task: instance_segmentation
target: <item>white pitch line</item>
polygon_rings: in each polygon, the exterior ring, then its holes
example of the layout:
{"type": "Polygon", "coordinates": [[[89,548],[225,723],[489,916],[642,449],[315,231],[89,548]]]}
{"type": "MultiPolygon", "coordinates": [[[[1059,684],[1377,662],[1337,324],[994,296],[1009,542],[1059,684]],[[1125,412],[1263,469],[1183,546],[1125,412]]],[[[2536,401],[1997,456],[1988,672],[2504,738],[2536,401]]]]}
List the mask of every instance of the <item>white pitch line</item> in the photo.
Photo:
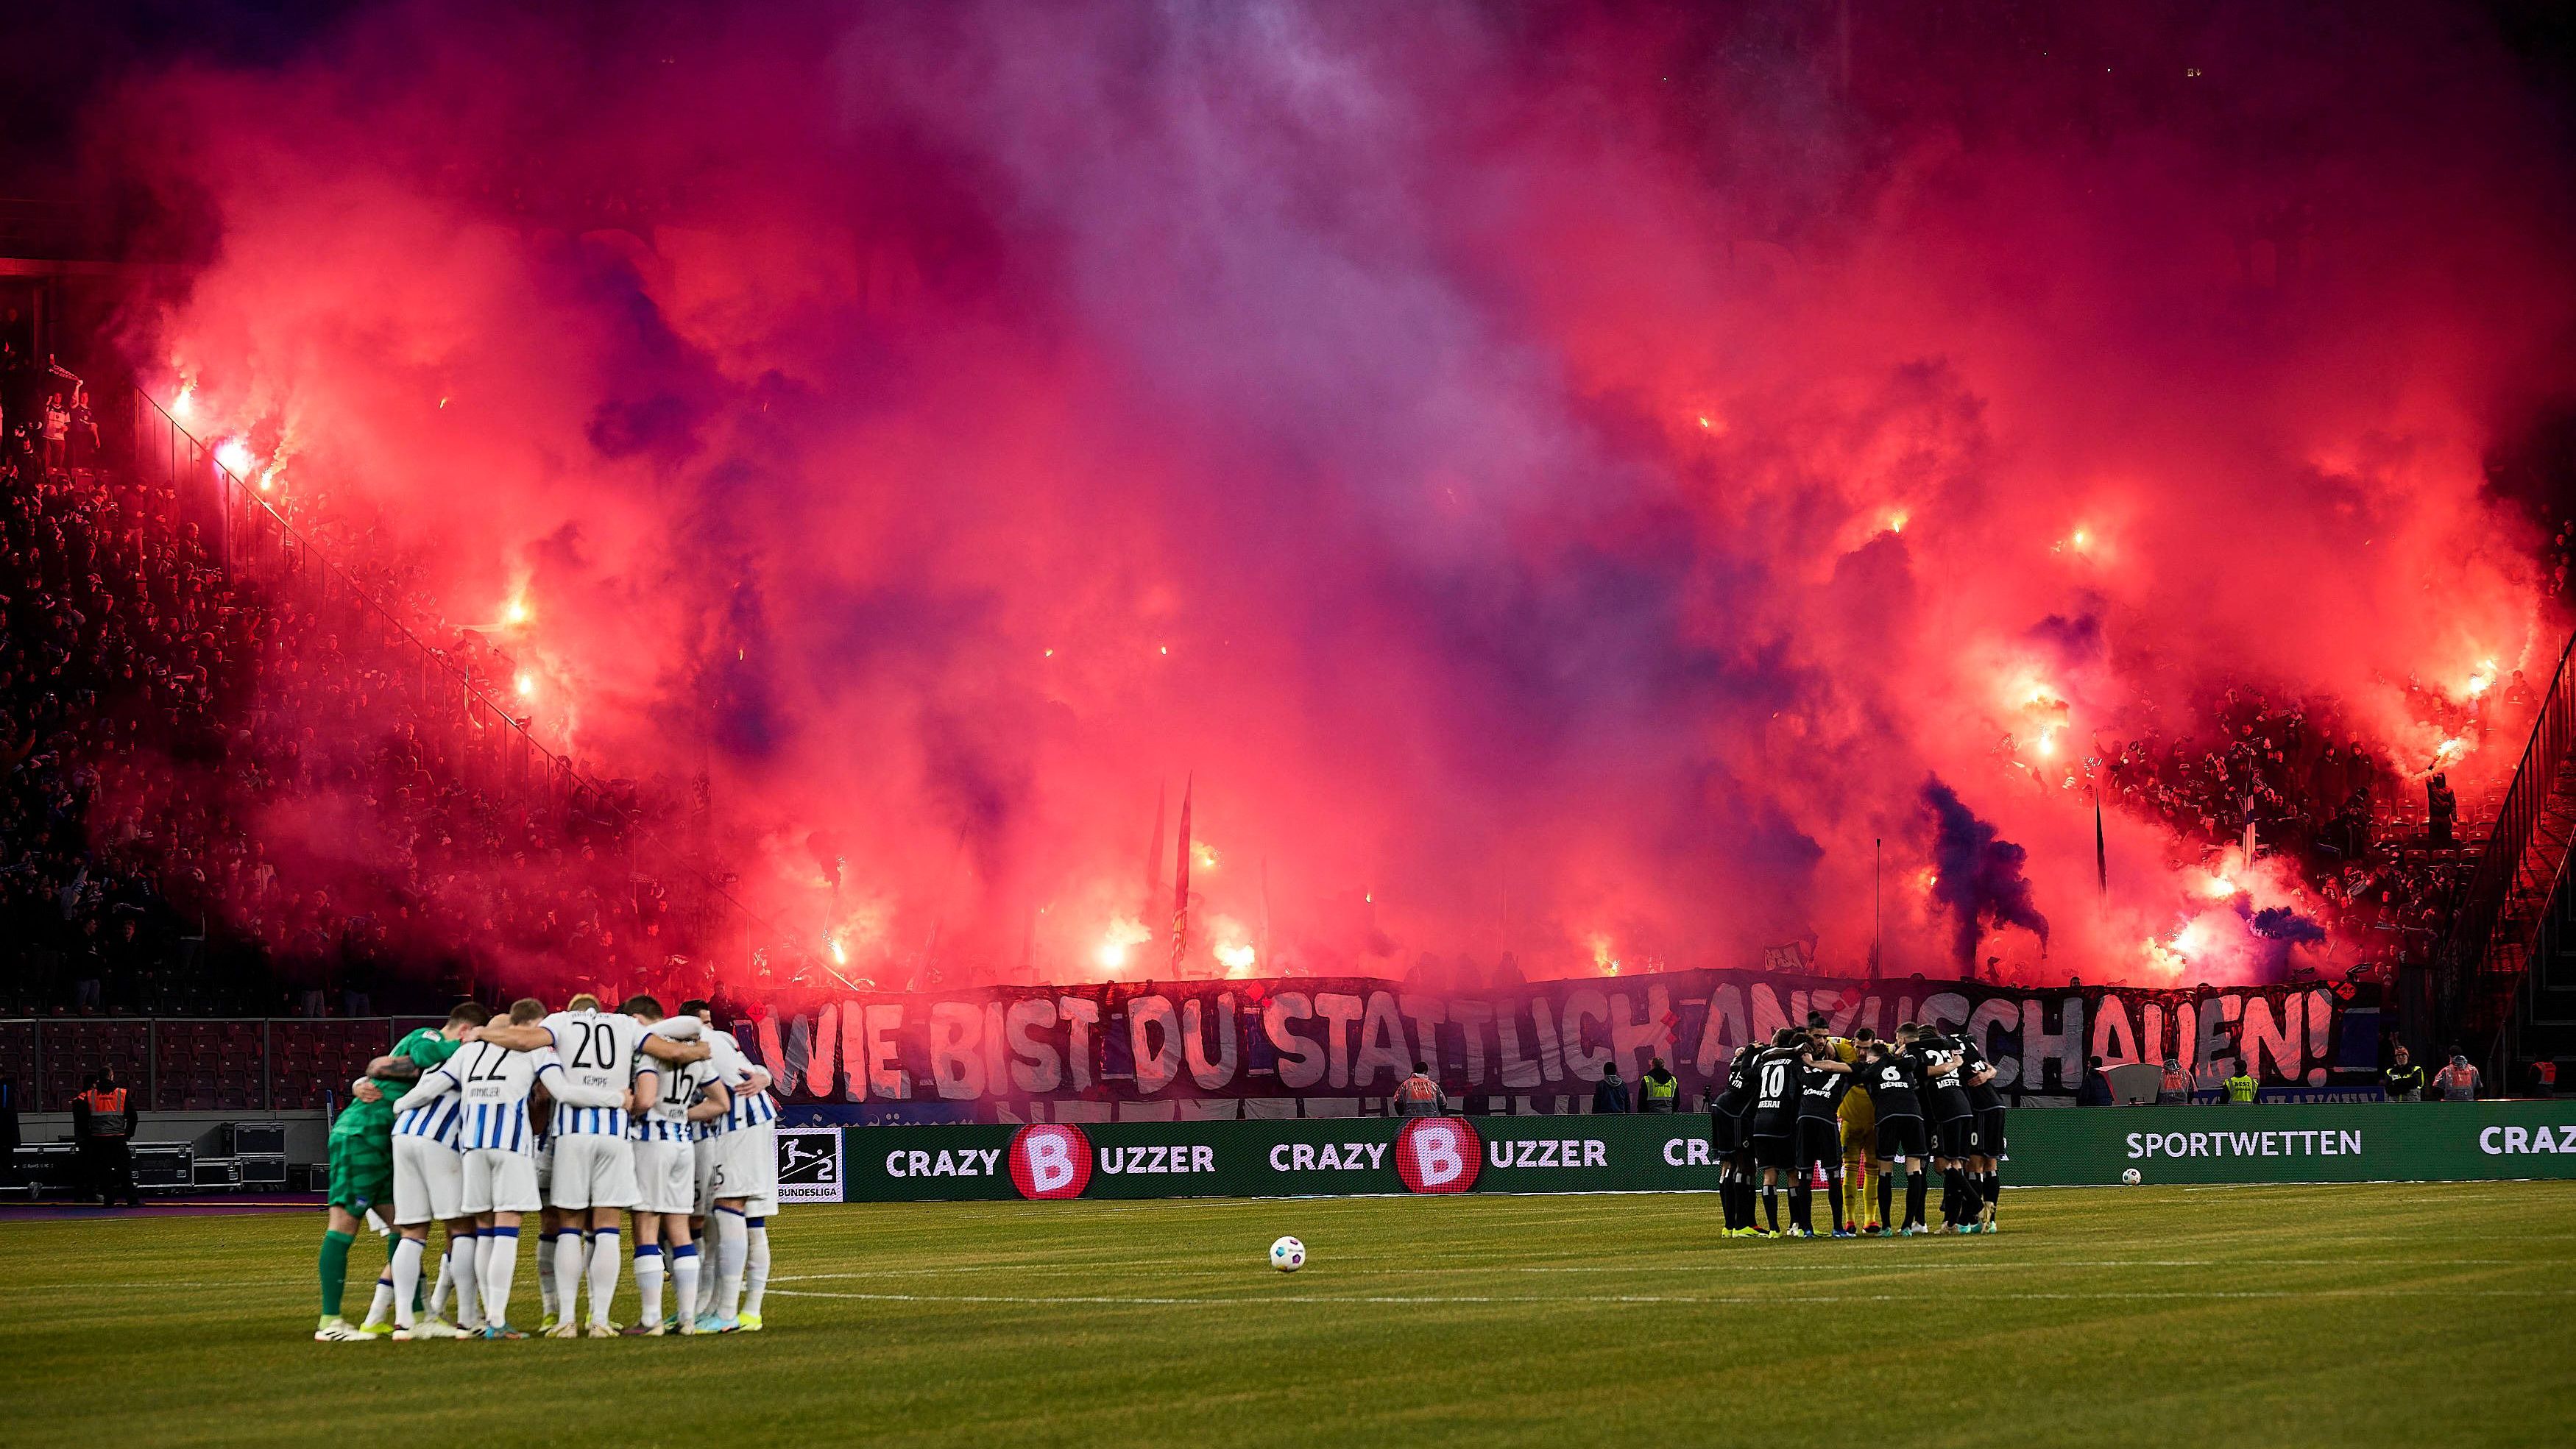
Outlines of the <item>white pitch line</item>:
{"type": "MultiPolygon", "coordinates": [[[[1957,1260],[1891,1261],[1880,1264],[1834,1264],[1834,1269],[1867,1272],[1993,1271],[2001,1269],[2047,1271],[2070,1268],[2191,1268],[2352,1267],[2351,1259],[2255,1259],[2117,1260],[2068,1259],[2060,1260],[1957,1260]]],[[[1188,1270],[1230,1271],[1220,1265],[1117,1263],[1093,1264],[1009,1264],[906,1267],[771,1276],[772,1284],[1002,1272],[1055,1275],[1134,1271],[1149,1265],[1154,1271],[1188,1270]]],[[[1681,1264],[1526,1266],[1502,1270],[1529,1274],[1769,1272],[1811,1274],[1824,1268],[1819,1262],[1743,1263],[1716,1261],[1681,1264]]],[[[2549,1260],[2408,1258],[2380,1264],[2389,1267],[2518,1267],[2543,1270],[2576,1268],[2576,1263],[2549,1260]]],[[[1413,1274],[1487,1273],[1497,1270],[1485,1267],[1420,1266],[1391,1268],[1395,1272],[1413,1274]]]]}
{"type": "MultiPolygon", "coordinates": [[[[1918,1301],[1913,1293],[1850,1295],[1674,1295],[1652,1294],[1582,1295],[1380,1295],[1148,1296],[1086,1295],[1042,1296],[827,1292],[776,1288],[767,1290],[778,1295],[875,1302],[1047,1306],[1266,1306],[1283,1303],[1427,1306],[1452,1305],[1641,1305],[1776,1305],[1788,1302],[1826,1304],[1918,1301]]],[[[2046,1293],[1951,1291],[1951,1297],[1993,1301],[2195,1301],[2421,1297],[2427,1295],[2481,1298],[2576,1298],[2576,1290],[2455,1289],[2434,1285],[2411,1285],[2406,1288],[2299,1291],[2241,1290],[2046,1293]]]]}

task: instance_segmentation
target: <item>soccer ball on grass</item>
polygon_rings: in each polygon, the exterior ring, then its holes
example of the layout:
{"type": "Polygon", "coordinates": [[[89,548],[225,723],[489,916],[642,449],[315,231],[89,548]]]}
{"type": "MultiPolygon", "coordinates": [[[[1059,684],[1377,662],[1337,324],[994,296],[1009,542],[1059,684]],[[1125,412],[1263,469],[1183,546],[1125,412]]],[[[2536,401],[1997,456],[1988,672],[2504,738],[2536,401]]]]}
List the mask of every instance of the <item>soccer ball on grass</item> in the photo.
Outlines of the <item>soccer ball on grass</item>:
{"type": "Polygon", "coordinates": [[[2124,1185],[2134,1187],[2139,1185],[2142,1181],[2142,1173],[2137,1169],[2133,1167],[2123,1171],[2121,1179],[2124,1185]]]}
{"type": "Polygon", "coordinates": [[[1269,1250],[1269,1261],[1271,1266],[1282,1273],[1292,1273],[1302,1268],[1306,1260],[1306,1248],[1298,1238],[1291,1236],[1282,1236],[1274,1241],[1269,1250]]]}

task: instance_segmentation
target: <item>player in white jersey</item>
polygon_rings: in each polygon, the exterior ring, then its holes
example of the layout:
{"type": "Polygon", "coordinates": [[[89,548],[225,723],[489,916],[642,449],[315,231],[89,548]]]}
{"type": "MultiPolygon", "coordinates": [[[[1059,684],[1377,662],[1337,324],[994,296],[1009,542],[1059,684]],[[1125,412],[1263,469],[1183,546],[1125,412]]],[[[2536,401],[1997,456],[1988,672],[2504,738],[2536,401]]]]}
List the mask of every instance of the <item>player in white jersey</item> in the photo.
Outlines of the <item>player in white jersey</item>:
{"type": "MultiPolygon", "coordinates": [[[[432,1315],[426,1322],[415,1322],[413,1305],[430,1223],[445,1222],[450,1253],[477,1238],[476,1219],[462,1211],[462,1164],[456,1143],[462,1098],[444,1092],[431,1104],[396,1116],[392,1129],[395,1224],[402,1240],[414,1246],[397,1243],[393,1261],[391,1303],[394,1339],[449,1338],[480,1332],[484,1326],[475,1297],[470,1291],[460,1296],[461,1329],[432,1315]]],[[[469,1000],[454,1008],[439,1033],[452,1041],[469,1041],[488,1022],[491,1012],[469,1000]]]]}
{"type": "MultiPolygon", "coordinates": [[[[529,1096],[541,1079],[558,1100],[583,1105],[606,1105],[623,1100],[623,1094],[602,1094],[569,1080],[550,1046],[520,1052],[486,1039],[467,1043],[442,1066],[424,1074],[421,1083],[394,1105],[397,1115],[426,1108],[446,1093],[460,1098],[456,1139],[462,1158],[460,1212],[475,1216],[477,1255],[473,1276],[481,1295],[486,1339],[523,1338],[508,1326],[507,1307],[515,1273],[520,1217],[541,1207],[535,1181],[529,1096]]],[[[531,1025],[543,1015],[542,1003],[525,999],[513,1005],[510,1020],[515,1025],[531,1025]]]]}
{"type": "MultiPolygon", "coordinates": [[[[666,1273],[676,1293],[676,1320],[680,1333],[694,1333],[701,1263],[689,1222],[694,1206],[695,1164],[693,1132],[686,1115],[709,1072],[709,1062],[668,1063],[638,1050],[630,1133],[638,1186],[633,1215],[635,1232],[634,1265],[641,1307],[638,1324],[628,1334],[659,1337],[667,1331],[662,1311],[662,1294],[666,1273]]],[[[646,1028],[647,1036],[694,1042],[703,1026],[693,1014],[665,1018],[657,998],[642,994],[625,1001],[623,1010],[646,1028]]]]}
{"type": "MultiPolygon", "coordinates": [[[[564,1215],[552,1262],[559,1319],[549,1336],[573,1338],[581,1331],[577,1299],[586,1266],[591,1296],[589,1335],[598,1338],[616,1336],[610,1313],[621,1266],[618,1214],[635,1203],[636,1189],[628,1109],[638,1056],[681,1061],[704,1058],[706,1047],[666,1037],[646,1039],[644,1026],[628,1014],[603,1012],[595,995],[575,995],[565,1010],[546,1017],[538,1030],[560,1059],[566,1079],[582,1089],[576,1098],[558,1092],[547,1134],[554,1160],[545,1202],[564,1215]],[[568,1253],[568,1236],[583,1232],[582,1246],[568,1253]],[[613,1095],[613,1106],[589,1103],[613,1095]]],[[[493,1038],[509,1046],[534,1047],[540,1039],[532,1032],[510,1031],[493,1038]]]]}
{"type": "Polygon", "coordinates": [[[681,1009],[705,1022],[712,1073],[687,1117],[698,1126],[696,1200],[705,1225],[701,1235],[714,1243],[717,1279],[712,1301],[699,1316],[698,1332],[758,1331],[769,1265],[766,1219],[775,1212],[775,1105],[768,1093],[772,1075],[747,1061],[731,1034],[713,1029],[711,1008],[706,1001],[691,1001],[681,1009]]]}

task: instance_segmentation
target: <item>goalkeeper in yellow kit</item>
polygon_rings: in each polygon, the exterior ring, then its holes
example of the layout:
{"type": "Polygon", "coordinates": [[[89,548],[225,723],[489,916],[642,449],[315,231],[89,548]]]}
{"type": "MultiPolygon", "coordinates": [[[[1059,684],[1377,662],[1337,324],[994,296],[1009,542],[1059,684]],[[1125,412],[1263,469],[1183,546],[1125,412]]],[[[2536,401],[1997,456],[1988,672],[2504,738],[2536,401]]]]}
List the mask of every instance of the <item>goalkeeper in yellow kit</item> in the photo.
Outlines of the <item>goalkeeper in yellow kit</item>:
{"type": "MultiPolygon", "coordinates": [[[[1844,1157],[1845,1211],[1851,1220],[1837,1226],[1846,1232],[1883,1233],[1878,1196],[1872,1192],[1872,1174],[1876,1169],[1876,1110],[1866,1091],[1846,1092],[1838,1108],[1844,1157]]],[[[1833,1043],[1835,1058],[1847,1064],[1857,1065],[1875,1036],[1869,1027],[1859,1027],[1851,1038],[1836,1038],[1833,1043]]]]}

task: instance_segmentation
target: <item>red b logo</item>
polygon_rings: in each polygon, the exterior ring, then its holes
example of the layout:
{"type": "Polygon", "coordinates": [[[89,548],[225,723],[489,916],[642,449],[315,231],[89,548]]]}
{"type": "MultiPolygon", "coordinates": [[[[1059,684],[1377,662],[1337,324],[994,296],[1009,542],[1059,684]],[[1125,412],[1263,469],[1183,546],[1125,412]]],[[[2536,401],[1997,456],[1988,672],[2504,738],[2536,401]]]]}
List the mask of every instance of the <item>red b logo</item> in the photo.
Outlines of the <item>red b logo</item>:
{"type": "Polygon", "coordinates": [[[1066,1124],[1033,1124],[1022,1127],[1013,1137],[1009,1150],[1010,1171],[1015,1187],[1024,1198],[1035,1200],[1074,1198],[1082,1194],[1091,1176],[1091,1154],[1087,1138],[1077,1125],[1066,1124]]]}
{"type": "Polygon", "coordinates": [[[1456,1193],[1471,1189],[1480,1169],[1481,1143],[1475,1128],[1462,1117],[1410,1118],[1400,1131],[1395,1144],[1398,1174],[1408,1189],[1416,1193],[1456,1193]]]}

